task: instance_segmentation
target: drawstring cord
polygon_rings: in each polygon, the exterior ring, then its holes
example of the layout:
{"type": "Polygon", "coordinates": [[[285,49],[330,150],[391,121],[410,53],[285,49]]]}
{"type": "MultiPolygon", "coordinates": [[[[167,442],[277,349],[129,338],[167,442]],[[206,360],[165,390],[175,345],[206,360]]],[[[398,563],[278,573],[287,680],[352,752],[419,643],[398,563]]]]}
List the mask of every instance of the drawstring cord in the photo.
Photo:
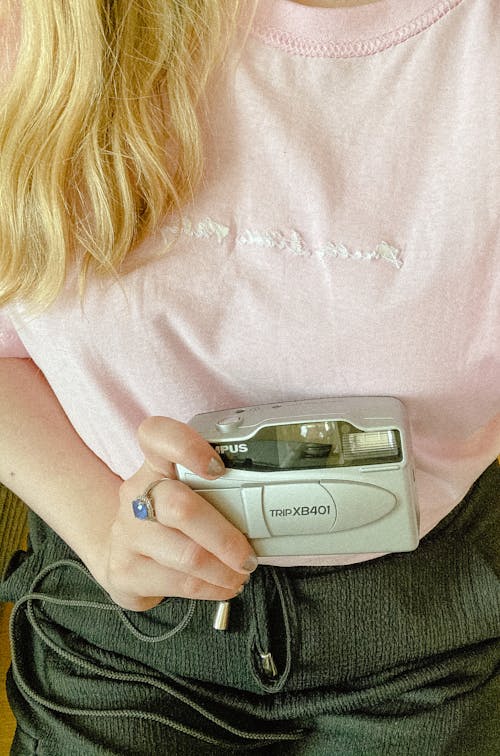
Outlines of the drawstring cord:
{"type": "Polygon", "coordinates": [[[253,572],[252,579],[248,585],[252,607],[252,629],[248,651],[251,673],[258,685],[263,691],[275,693],[281,691],[287,682],[291,670],[292,658],[292,639],[297,636],[297,619],[294,600],[289,580],[284,569],[280,571],[273,566],[253,572]],[[273,653],[272,636],[270,624],[270,612],[276,596],[279,600],[282,632],[277,635],[276,641],[284,647],[284,666],[282,672],[278,671],[273,653]]]}
{"type": "MultiPolygon", "coordinates": [[[[186,626],[194,614],[196,602],[192,599],[184,616],[176,626],[162,635],[154,636],[147,635],[138,630],[120,607],[110,602],[98,602],[74,599],[61,599],[36,590],[47,575],[59,568],[66,567],[78,570],[100,587],[85,567],[76,561],[65,559],[53,563],[42,570],[32,583],[28,594],[16,602],[11,613],[9,631],[12,654],[12,667],[13,675],[19,688],[27,698],[46,708],[62,714],[76,716],[117,718],[123,717],[153,721],[170,727],[205,742],[220,746],[234,747],[234,743],[211,736],[205,732],[178,722],[166,716],[143,710],[123,709],[86,709],[58,704],[37,693],[22,675],[22,664],[15,641],[17,620],[22,606],[26,604],[26,615],[31,626],[41,641],[59,657],[90,673],[112,681],[140,684],[161,690],[172,696],[227,732],[248,741],[260,741],[248,747],[259,747],[259,743],[295,740],[303,735],[302,729],[289,732],[251,732],[231,725],[169,684],[139,673],[123,673],[108,669],[88,661],[79,655],[57,645],[46,633],[37,619],[35,611],[35,602],[77,608],[94,609],[116,613],[131,633],[143,642],[157,643],[171,638],[186,626]]],[[[284,681],[276,686],[271,686],[272,691],[282,688],[284,681]]],[[[283,595],[278,586],[278,592],[283,595]]]]}
{"type": "Polygon", "coordinates": [[[121,607],[111,602],[96,602],[77,599],[61,599],[42,593],[36,593],[36,589],[46,576],[60,567],[68,567],[76,569],[82,573],[98,587],[103,590],[84,565],[70,559],[63,559],[49,565],[38,574],[30,588],[29,594],[21,599],[14,607],[13,614],[21,603],[28,603],[27,613],[30,619],[34,619],[33,600],[45,601],[50,604],[78,608],[92,608],[117,614],[122,622],[132,634],[142,642],[153,643],[161,642],[169,639],[184,629],[191,619],[194,613],[196,604],[195,600],[190,600],[185,615],[175,627],[161,635],[151,636],[142,632],[135,626],[121,607]]]}

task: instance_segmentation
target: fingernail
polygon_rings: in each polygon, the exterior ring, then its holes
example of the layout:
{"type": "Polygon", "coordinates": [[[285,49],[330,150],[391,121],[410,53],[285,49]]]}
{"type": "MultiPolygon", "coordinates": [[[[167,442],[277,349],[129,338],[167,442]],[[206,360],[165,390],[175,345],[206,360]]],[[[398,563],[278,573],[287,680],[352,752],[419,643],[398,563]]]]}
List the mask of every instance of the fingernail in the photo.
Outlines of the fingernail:
{"type": "Polygon", "coordinates": [[[225,468],[222,462],[217,458],[213,457],[210,461],[207,468],[207,474],[211,476],[220,476],[225,472],[225,468]]]}
{"type": "Polygon", "coordinates": [[[258,561],[256,556],[254,555],[250,555],[242,565],[242,569],[249,572],[253,572],[257,567],[258,565],[258,561]]]}

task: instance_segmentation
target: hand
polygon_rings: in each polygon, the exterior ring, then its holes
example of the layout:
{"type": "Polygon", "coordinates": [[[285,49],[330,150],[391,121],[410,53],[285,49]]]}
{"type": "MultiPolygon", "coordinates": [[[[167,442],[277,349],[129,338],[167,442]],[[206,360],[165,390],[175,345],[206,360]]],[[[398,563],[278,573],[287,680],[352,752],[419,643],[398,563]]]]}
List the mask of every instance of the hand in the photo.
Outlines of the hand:
{"type": "Polygon", "coordinates": [[[230,523],[208,502],[176,478],[175,463],[179,463],[202,477],[212,480],[224,473],[224,466],[212,447],[189,426],[168,418],[152,417],[144,421],[139,428],[138,437],[145,459],[143,466],[121,485],[119,510],[107,536],[108,555],[104,585],[113,600],[124,608],[139,611],[152,608],[165,597],[172,596],[221,601],[234,597],[241,590],[257,563],[253,550],[244,535],[230,523]],[[157,521],[137,520],[133,514],[131,502],[155,481],[164,477],[169,479],[155,487],[152,493],[157,521]]]}

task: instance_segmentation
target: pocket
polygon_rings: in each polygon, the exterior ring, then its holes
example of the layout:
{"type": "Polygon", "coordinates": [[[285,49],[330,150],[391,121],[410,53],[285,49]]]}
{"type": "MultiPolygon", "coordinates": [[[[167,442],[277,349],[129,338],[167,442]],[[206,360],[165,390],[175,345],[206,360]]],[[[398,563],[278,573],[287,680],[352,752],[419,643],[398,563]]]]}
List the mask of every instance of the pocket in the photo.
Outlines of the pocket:
{"type": "Polygon", "coordinates": [[[31,735],[27,733],[18,726],[17,727],[14,739],[11,747],[10,756],[27,756],[36,755],[41,756],[42,752],[39,748],[39,740],[31,735]]]}
{"type": "Polygon", "coordinates": [[[0,585],[0,601],[16,603],[27,592],[35,576],[39,570],[40,558],[25,551],[19,550],[12,557],[8,565],[0,585]]]}
{"type": "MultiPolygon", "coordinates": [[[[32,545],[31,532],[27,551],[21,550],[15,553],[10,562],[2,581],[0,581],[0,601],[15,603],[28,594],[32,589],[33,583],[46,566],[58,561],[70,559],[75,560],[75,556],[69,547],[55,533],[36,544],[36,548],[32,545]]],[[[47,529],[48,534],[52,532],[47,529]]]]}

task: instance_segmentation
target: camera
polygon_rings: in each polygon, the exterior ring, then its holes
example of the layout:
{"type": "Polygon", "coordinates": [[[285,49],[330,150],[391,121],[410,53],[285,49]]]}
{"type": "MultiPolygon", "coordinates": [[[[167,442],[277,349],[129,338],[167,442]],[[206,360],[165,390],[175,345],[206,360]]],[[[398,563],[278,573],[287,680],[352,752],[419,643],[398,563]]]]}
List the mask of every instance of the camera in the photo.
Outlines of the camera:
{"type": "Polygon", "coordinates": [[[403,402],[393,397],[362,396],[318,399],[268,404],[198,414],[188,423],[213,446],[227,467],[226,474],[214,481],[207,481],[177,464],[178,477],[208,501],[249,538],[257,555],[263,557],[411,551],[418,546],[418,513],[408,417],[403,402]]]}

